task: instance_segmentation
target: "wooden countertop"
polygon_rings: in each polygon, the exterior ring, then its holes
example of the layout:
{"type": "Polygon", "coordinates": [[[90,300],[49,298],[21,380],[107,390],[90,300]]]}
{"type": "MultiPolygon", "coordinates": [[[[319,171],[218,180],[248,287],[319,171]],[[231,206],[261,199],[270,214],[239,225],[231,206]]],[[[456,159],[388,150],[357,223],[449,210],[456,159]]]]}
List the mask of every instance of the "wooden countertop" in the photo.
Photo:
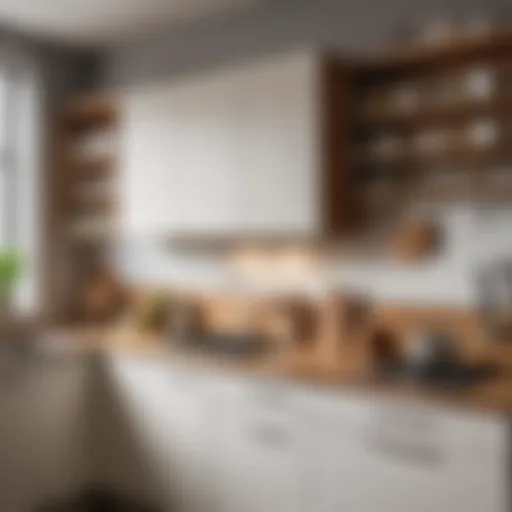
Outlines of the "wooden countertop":
{"type": "Polygon", "coordinates": [[[324,386],[330,389],[348,389],[381,398],[418,403],[429,403],[501,414],[512,414],[512,368],[479,384],[462,388],[443,388],[429,385],[380,380],[359,370],[349,361],[321,361],[308,349],[297,350],[244,362],[188,353],[173,347],[171,343],[164,343],[161,338],[138,334],[132,331],[116,329],[59,329],[50,331],[47,335],[60,344],[78,352],[101,350],[143,358],[152,357],[171,361],[195,369],[218,372],[224,372],[261,378],[288,380],[305,384],[324,386]]]}

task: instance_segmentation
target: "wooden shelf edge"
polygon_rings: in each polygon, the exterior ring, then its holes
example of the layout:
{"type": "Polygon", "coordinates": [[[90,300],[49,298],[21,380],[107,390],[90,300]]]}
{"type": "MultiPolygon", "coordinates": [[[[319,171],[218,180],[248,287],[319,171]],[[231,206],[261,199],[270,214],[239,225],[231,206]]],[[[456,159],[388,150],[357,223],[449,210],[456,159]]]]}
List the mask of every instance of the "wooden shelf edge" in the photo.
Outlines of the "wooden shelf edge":
{"type": "Polygon", "coordinates": [[[428,64],[436,65],[446,61],[469,57],[473,54],[491,53],[499,50],[512,49],[512,26],[498,27],[476,36],[465,35],[454,36],[452,42],[434,44],[412,43],[406,46],[385,52],[375,57],[363,57],[354,62],[353,66],[356,72],[370,74],[396,70],[428,64]]]}

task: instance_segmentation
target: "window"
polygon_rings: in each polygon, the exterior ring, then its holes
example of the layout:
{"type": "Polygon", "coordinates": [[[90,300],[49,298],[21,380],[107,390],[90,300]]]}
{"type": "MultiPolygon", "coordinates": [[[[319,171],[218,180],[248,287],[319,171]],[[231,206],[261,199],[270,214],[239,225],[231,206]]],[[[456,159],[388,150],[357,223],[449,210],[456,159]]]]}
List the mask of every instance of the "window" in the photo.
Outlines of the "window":
{"type": "Polygon", "coordinates": [[[13,78],[5,68],[0,68],[0,245],[5,246],[16,245],[16,234],[17,232],[16,221],[17,214],[16,209],[16,180],[15,155],[15,139],[13,131],[13,124],[16,113],[15,108],[14,96],[16,92],[13,78]]]}
{"type": "Polygon", "coordinates": [[[29,66],[26,59],[11,55],[0,55],[0,247],[15,247],[21,251],[23,259],[23,275],[16,290],[15,303],[19,311],[26,314],[34,312],[37,304],[39,253],[39,236],[41,232],[40,218],[41,190],[39,179],[40,175],[39,170],[41,159],[39,152],[38,105],[39,107],[37,74],[34,66],[29,66]]]}

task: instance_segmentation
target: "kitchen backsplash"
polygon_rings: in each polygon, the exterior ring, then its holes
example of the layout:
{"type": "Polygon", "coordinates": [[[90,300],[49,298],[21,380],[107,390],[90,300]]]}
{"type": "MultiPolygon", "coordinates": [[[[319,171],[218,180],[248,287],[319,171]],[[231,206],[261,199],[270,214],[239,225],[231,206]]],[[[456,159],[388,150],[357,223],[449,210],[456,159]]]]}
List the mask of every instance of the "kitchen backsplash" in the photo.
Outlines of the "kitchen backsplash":
{"type": "Polygon", "coordinates": [[[442,249],[436,256],[421,263],[399,264],[384,257],[375,255],[355,258],[344,255],[342,251],[327,258],[309,261],[309,266],[303,263],[302,275],[294,275],[269,271],[267,280],[261,271],[258,279],[247,279],[233,263],[233,258],[207,252],[174,250],[150,240],[132,240],[119,243],[113,254],[116,266],[127,281],[136,285],[175,286],[217,290],[256,290],[276,293],[285,290],[303,290],[309,293],[320,293],[327,288],[348,289],[369,294],[376,299],[420,303],[439,303],[469,305],[475,302],[474,275],[480,263],[512,255],[512,209],[469,205],[454,205],[441,207],[430,207],[430,214],[439,220],[443,226],[444,240],[442,249]]]}

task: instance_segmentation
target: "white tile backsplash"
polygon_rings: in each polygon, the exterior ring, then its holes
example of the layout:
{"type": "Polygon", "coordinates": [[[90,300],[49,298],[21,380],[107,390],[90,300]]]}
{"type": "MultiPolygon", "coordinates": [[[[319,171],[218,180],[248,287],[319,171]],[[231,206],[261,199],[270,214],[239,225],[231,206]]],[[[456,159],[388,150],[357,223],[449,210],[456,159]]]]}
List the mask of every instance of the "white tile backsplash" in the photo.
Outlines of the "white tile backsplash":
{"type": "MultiPolygon", "coordinates": [[[[445,242],[442,252],[433,259],[419,263],[406,265],[375,257],[350,259],[341,254],[319,269],[317,278],[310,275],[303,283],[304,290],[315,293],[322,288],[335,288],[357,290],[369,294],[377,299],[418,303],[438,303],[468,305],[475,303],[474,273],[477,266],[498,257],[512,256],[512,208],[479,209],[474,205],[458,205],[433,210],[433,215],[442,220],[445,242]]],[[[117,265],[126,279],[133,283],[188,286],[195,288],[216,289],[232,289],[243,284],[236,276],[227,259],[218,255],[176,251],[155,242],[141,240],[121,243],[115,253],[117,265]]],[[[270,280],[276,293],[280,290],[277,275],[275,280],[270,280]]],[[[302,286],[296,282],[295,288],[302,286]]]]}

